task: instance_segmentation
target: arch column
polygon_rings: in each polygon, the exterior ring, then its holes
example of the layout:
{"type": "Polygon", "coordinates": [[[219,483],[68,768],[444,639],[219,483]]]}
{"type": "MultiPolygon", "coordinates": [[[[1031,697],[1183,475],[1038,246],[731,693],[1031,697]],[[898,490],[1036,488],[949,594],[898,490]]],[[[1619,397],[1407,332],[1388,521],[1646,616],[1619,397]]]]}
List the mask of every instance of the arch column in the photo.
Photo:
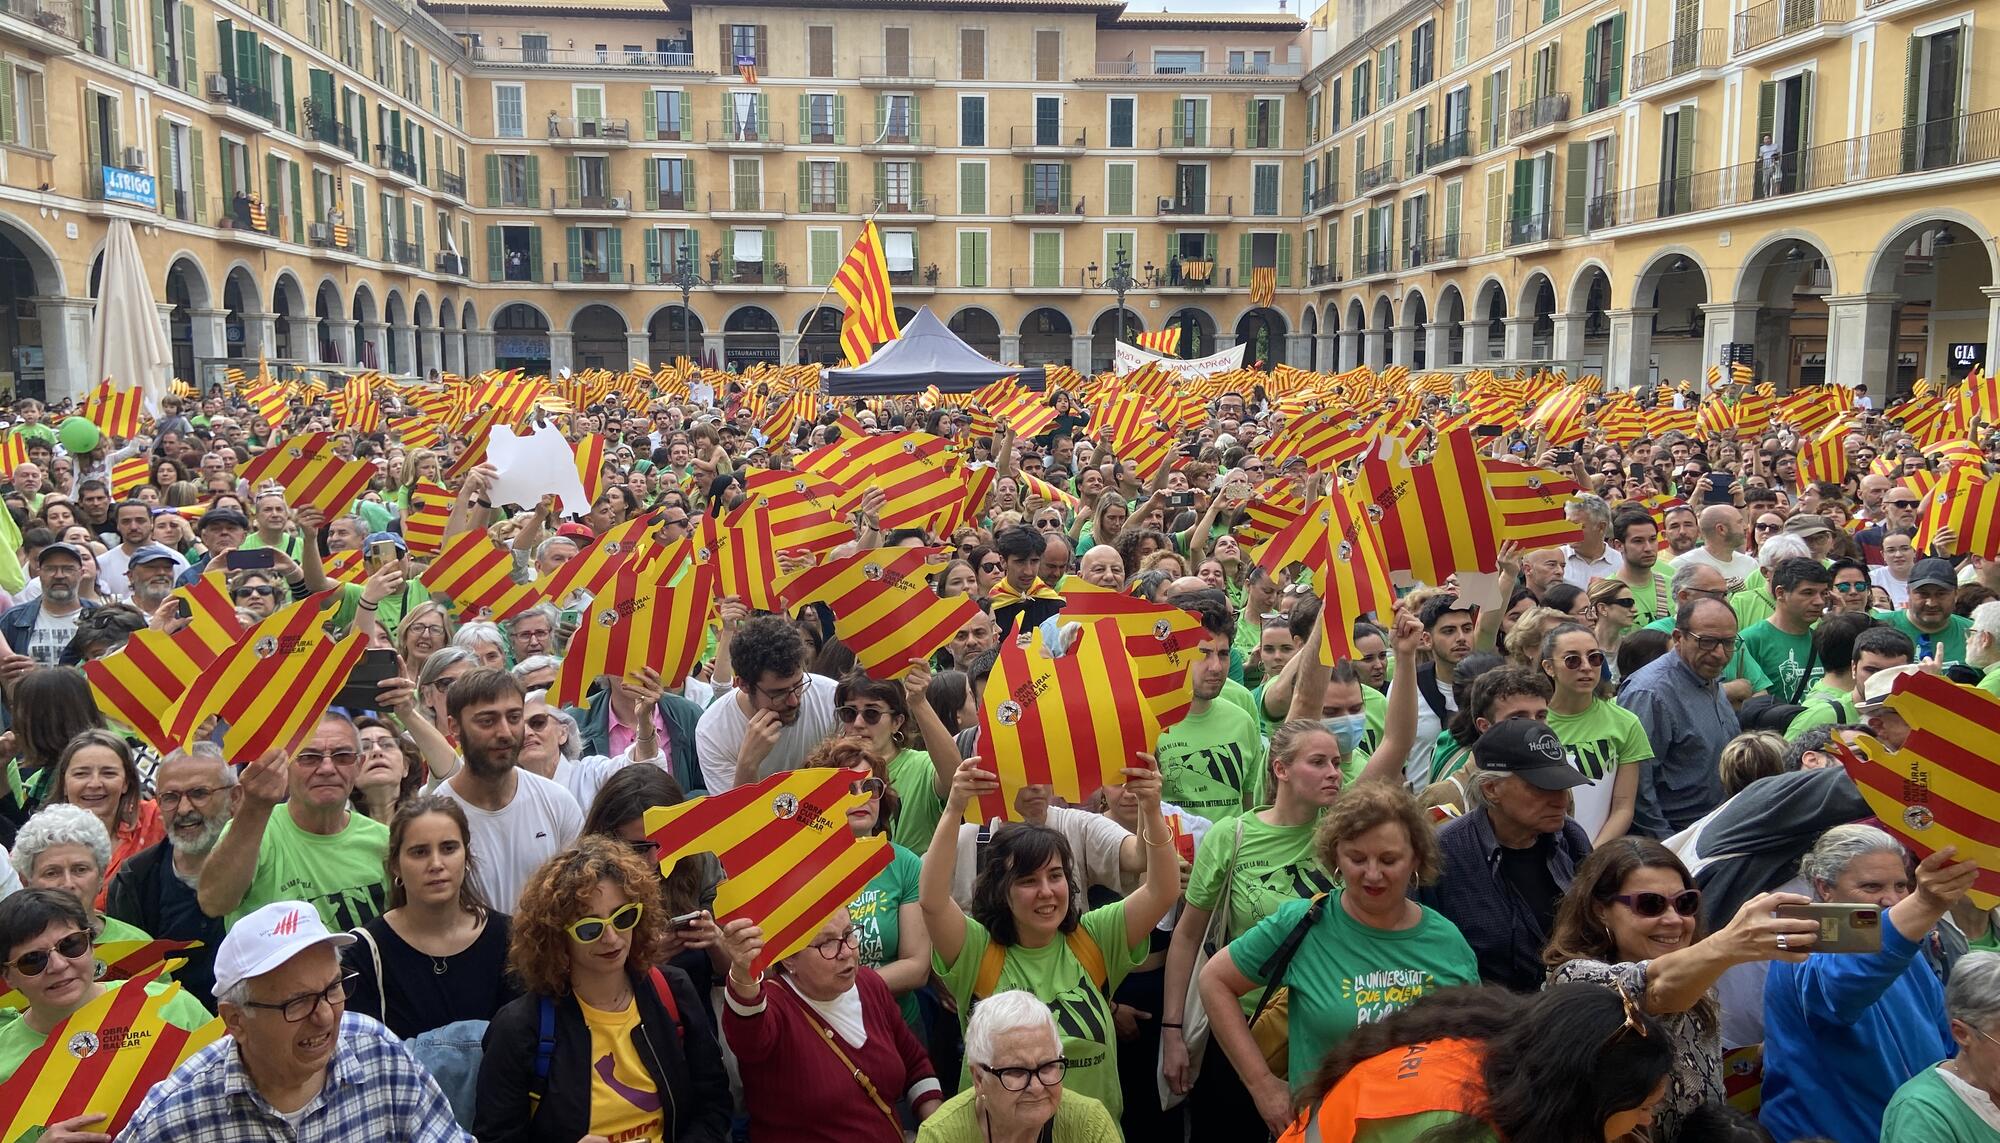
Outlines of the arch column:
{"type": "Polygon", "coordinates": [[[1536,318],[1531,315],[1522,316],[1518,315],[1503,319],[1505,327],[1503,355],[1505,360],[1512,362],[1523,362],[1533,359],[1533,331],[1536,318]]]}
{"type": "Polygon", "coordinates": [[[1581,376],[1584,353],[1586,313],[1555,313],[1553,317],[1552,356],[1555,364],[1565,369],[1571,377],[1581,376]]]}
{"type": "Polygon", "coordinates": [[[443,341],[442,365],[443,371],[464,377],[466,370],[466,336],[463,330],[444,330],[443,341]]]}
{"type": "Polygon", "coordinates": [[[802,334],[781,332],[777,335],[779,359],[780,365],[793,365],[799,363],[802,334]]]}
{"type": "Polygon", "coordinates": [[[1426,347],[1426,367],[1433,370],[1447,367],[1450,361],[1449,338],[1454,323],[1446,322],[1430,322],[1423,327],[1426,347]]]}
{"type": "Polygon", "coordinates": [[[317,363],[318,347],[314,329],[314,321],[311,317],[294,315],[284,319],[288,326],[288,334],[293,346],[293,351],[296,359],[310,363],[317,363]]]}
{"type": "Polygon", "coordinates": [[[422,347],[421,360],[415,362],[413,371],[420,379],[427,378],[429,369],[435,368],[443,370],[443,330],[438,325],[424,325],[418,327],[422,347]]]}
{"type": "Polygon", "coordinates": [[[1226,333],[1218,331],[1215,340],[1215,351],[1220,352],[1232,348],[1238,343],[1234,331],[1226,333]]]}
{"type": "Polygon", "coordinates": [[[726,351],[725,336],[720,333],[704,333],[701,340],[703,354],[713,359],[718,366],[725,364],[726,351]]]}
{"type": "Polygon", "coordinates": [[[242,316],[245,330],[244,349],[245,357],[258,356],[274,357],[276,344],[276,317],[275,313],[243,311],[242,316]]]}
{"type": "Polygon", "coordinates": [[[559,371],[574,368],[574,334],[569,331],[552,331],[548,335],[550,358],[550,375],[555,376],[559,371]]]}
{"type": "Polygon", "coordinates": [[[1018,363],[1021,358],[1021,338],[1019,334],[1002,333],[999,338],[999,360],[1003,363],[1018,363]]]}
{"type": "Polygon", "coordinates": [[[1417,349],[1417,327],[1413,325],[1399,325],[1391,328],[1392,342],[1392,350],[1391,363],[1402,364],[1414,369],[1417,349]]]}
{"type": "Polygon", "coordinates": [[[1313,368],[1317,371],[1337,371],[1338,367],[1339,343],[1338,334],[1321,333],[1314,336],[1314,361],[1313,368]]]}
{"type": "MultiPolygon", "coordinates": [[[[1759,307],[1758,303],[1701,303],[1704,322],[1703,367],[1722,362],[1724,347],[1732,343],[1755,342],[1759,307]]],[[[1705,378],[1699,383],[1705,385],[1705,378]]]]}
{"type": "Polygon", "coordinates": [[[345,364],[354,364],[358,358],[356,353],[358,322],[352,319],[328,319],[327,323],[332,330],[332,341],[339,362],[345,364]]]}
{"type": "Polygon", "coordinates": [[[81,401],[93,383],[87,380],[90,325],[94,304],[90,299],[57,298],[33,298],[41,322],[44,356],[44,392],[49,401],[58,401],[66,398],[81,401]]]}
{"type": "Polygon", "coordinates": [[[1361,330],[1342,330],[1336,335],[1338,340],[1338,370],[1344,372],[1355,368],[1360,364],[1361,330]]]}
{"type": "Polygon", "coordinates": [[[1388,365],[1389,331],[1384,328],[1371,328],[1364,331],[1362,338],[1364,363],[1376,370],[1384,369],[1388,365]]]}
{"type": "Polygon", "coordinates": [[[172,323],[173,313],[176,307],[173,302],[156,302],[155,305],[164,339],[171,345],[173,338],[172,323]]]}
{"type": "Polygon", "coordinates": [[[1634,308],[1608,311],[1607,316],[1609,324],[1605,381],[1608,390],[1632,390],[1650,384],[1650,344],[1654,318],[1658,310],[1651,308],[1634,308]]]}
{"type": "MultiPolygon", "coordinates": [[[[217,309],[191,309],[189,313],[192,339],[198,377],[189,379],[205,394],[215,382],[225,381],[226,335],[226,311],[217,309]]],[[[316,346],[316,339],[312,337],[308,326],[307,340],[316,346]]]]}
{"type": "Polygon", "coordinates": [[[422,377],[416,358],[416,329],[408,324],[391,327],[390,333],[395,349],[395,357],[401,365],[404,373],[422,377]]]}
{"type": "Polygon", "coordinates": [[[1482,320],[1468,320],[1461,323],[1463,338],[1463,364],[1469,365],[1485,364],[1489,360],[1488,329],[1489,322],[1482,320]]]}
{"type": "Polygon", "coordinates": [[[1294,333],[1285,336],[1285,362],[1296,367],[1311,368],[1312,362],[1314,337],[1308,334],[1294,333]]]}
{"type": "Polygon", "coordinates": [[[2000,285],[1978,288],[1988,301],[1987,334],[1986,341],[1988,348],[1987,353],[1989,358],[2000,352],[2000,285]]]}
{"type": "Polygon", "coordinates": [[[1079,334],[1073,333],[1071,337],[1070,365],[1088,376],[1093,373],[1094,345],[1094,337],[1090,332],[1079,334]]]}
{"type": "Polygon", "coordinates": [[[389,326],[384,322],[378,320],[359,323],[361,339],[360,345],[369,352],[356,358],[356,364],[361,364],[365,358],[369,367],[378,369],[386,367],[387,353],[387,345],[385,339],[389,326]]]}
{"type": "Polygon", "coordinates": [[[463,337],[464,343],[462,369],[458,370],[461,376],[483,372],[492,368],[495,360],[494,334],[491,330],[464,330],[463,337]]]}
{"type": "Polygon", "coordinates": [[[644,362],[650,365],[650,333],[645,330],[634,333],[628,330],[625,336],[625,340],[629,366],[644,362]]]}
{"type": "Polygon", "coordinates": [[[1885,407],[1894,373],[1894,358],[1897,327],[1896,310],[1899,299],[1895,294],[1867,294],[1827,296],[1828,330],[1826,377],[1851,384],[1857,378],[1865,382],[1878,407],[1885,407]]]}

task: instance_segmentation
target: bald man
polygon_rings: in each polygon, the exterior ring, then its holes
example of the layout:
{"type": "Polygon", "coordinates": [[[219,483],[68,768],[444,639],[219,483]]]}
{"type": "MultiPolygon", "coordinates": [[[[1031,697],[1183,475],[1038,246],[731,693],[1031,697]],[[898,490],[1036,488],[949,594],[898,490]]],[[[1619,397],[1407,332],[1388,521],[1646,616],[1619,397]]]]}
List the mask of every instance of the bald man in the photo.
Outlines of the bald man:
{"type": "Polygon", "coordinates": [[[1118,590],[1123,587],[1125,575],[1122,559],[1116,549],[1109,545],[1099,544],[1086,551],[1080,564],[1079,574],[1084,581],[1097,587],[1118,590]]]}
{"type": "Polygon", "coordinates": [[[1060,533],[1049,533],[1040,564],[1039,577],[1045,584],[1056,585],[1069,573],[1073,549],[1068,537],[1060,533]]]}
{"type": "Polygon", "coordinates": [[[1721,572],[1732,590],[1737,590],[1759,571],[1757,560],[1743,550],[1747,534],[1743,513],[1733,505],[1715,504],[1702,509],[1697,521],[1703,544],[1674,559],[1676,568],[1685,567],[1692,563],[1712,567],[1721,572]]]}

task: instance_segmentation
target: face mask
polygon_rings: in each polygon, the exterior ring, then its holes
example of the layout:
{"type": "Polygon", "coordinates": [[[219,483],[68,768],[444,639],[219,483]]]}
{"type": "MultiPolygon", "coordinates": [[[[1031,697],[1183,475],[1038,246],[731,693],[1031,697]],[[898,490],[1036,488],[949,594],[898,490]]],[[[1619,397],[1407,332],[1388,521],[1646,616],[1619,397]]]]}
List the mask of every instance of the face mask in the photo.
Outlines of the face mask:
{"type": "Polygon", "coordinates": [[[1366,713],[1353,713],[1322,719],[1324,728],[1335,737],[1339,753],[1344,758],[1356,750],[1366,732],[1366,713]]]}

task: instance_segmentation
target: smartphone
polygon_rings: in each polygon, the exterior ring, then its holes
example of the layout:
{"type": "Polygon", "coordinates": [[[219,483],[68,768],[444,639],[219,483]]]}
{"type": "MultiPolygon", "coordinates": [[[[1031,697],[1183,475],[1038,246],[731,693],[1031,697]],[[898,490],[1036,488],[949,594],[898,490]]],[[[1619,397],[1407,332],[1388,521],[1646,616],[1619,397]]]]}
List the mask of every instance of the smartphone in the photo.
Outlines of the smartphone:
{"type": "Polygon", "coordinates": [[[394,541],[376,541],[369,546],[366,558],[367,566],[372,569],[378,568],[396,560],[399,554],[394,541]]]}
{"type": "Polygon", "coordinates": [[[1169,507],[1178,510],[1192,507],[1195,501],[1194,493],[1190,491],[1169,493],[1167,497],[1167,503],[1169,507]]]}
{"type": "Polygon", "coordinates": [[[382,682],[397,676],[400,669],[397,653],[391,649],[368,649],[332,701],[331,705],[351,710],[379,710],[379,687],[382,682]]]}
{"type": "Polygon", "coordinates": [[[1645,479],[1647,475],[1647,465],[1643,462],[1633,462],[1628,467],[1628,471],[1630,479],[1639,480],[1645,479]]]}
{"type": "Polygon", "coordinates": [[[191,620],[193,616],[191,605],[185,597],[173,599],[176,617],[183,620],[191,620]]]}
{"type": "Polygon", "coordinates": [[[1482,424],[1474,427],[1473,432],[1474,437],[1492,438],[1502,436],[1505,430],[1503,426],[1496,424],[1482,424]]]}
{"type": "Polygon", "coordinates": [[[1732,489],[1734,477],[1731,473],[1711,471],[1707,476],[1709,487],[1703,499],[1704,504],[1733,504],[1734,500],[1732,489]]]}
{"type": "Polygon", "coordinates": [[[1810,950],[1815,953],[1871,953],[1881,950],[1881,910],[1875,905],[1831,903],[1813,903],[1802,905],[1784,905],[1776,909],[1776,915],[1782,918],[1812,920],[1820,925],[1817,943],[1810,950]]]}
{"type": "Polygon", "coordinates": [[[703,916],[702,911],[696,911],[674,916],[669,919],[670,928],[677,930],[685,930],[693,927],[700,922],[703,916]]]}
{"type": "Polygon", "coordinates": [[[260,548],[258,549],[235,549],[226,554],[224,565],[227,571],[256,570],[269,570],[275,567],[275,549],[260,548]]]}
{"type": "Polygon", "coordinates": [[[1552,451],[1551,462],[1559,466],[1567,466],[1573,462],[1576,456],[1574,449],[1557,449],[1552,451]]]}

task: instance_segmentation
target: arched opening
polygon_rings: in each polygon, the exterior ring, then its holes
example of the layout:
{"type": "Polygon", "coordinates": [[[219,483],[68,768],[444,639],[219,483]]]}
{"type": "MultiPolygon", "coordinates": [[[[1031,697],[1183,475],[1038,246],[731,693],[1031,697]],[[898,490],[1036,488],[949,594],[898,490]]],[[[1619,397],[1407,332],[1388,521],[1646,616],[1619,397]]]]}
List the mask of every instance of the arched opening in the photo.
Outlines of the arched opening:
{"type": "Polygon", "coordinates": [[[1908,395],[1918,377],[1956,381],[1989,360],[1989,303],[1981,289],[1995,284],[1993,262],[1982,236],[1957,219],[1926,218],[1897,229],[1878,250],[1869,278],[1869,294],[1899,298],[1894,324],[1896,336],[1890,361],[1865,361],[1865,376],[1873,389],[1876,376],[1887,376],[1891,400],[1908,395]]]}
{"type": "Polygon", "coordinates": [[[1348,302],[1346,322],[1338,367],[1343,371],[1355,368],[1364,362],[1367,349],[1365,344],[1368,334],[1367,312],[1364,304],[1358,296],[1348,302]]]}
{"type": "Polygon", "coordinates": [[[1215,340],[1216,326],[1213,318],[1204,308],[1185,306],[1172,313],[1162,325],[1162,329],[1179,328],[1178,355],[1186,359],[1194,359],[1207,356],[1215,352],[1215,340]]]}
{"type": "Polygon", "coordinates": [[[1643,313],[1636,318],[1630,360],[1630,384],[1635,388],[1702,378],[1705,369],[1704,354],[1706,320],[1703,308],[1711,299],[1706,269],[1692,254],[1669,250],[1658,255],[1639,273],[1632,304],[1643,313]]]}
{"type": "Polygon", "coordinates": [[[1572,285],[1567,308],[1568,314],[1582,314],[1579,340],[1580,364],[1584,372],[1603,374],[1607,368],[1611,288],[1608,275],[1601,266],[1588,265],[1572,285]]]}
{"type": "Polygon", "coordinates": [[[1473,321],[1484,323],[1475,332],[1476,336],[1483,334],[1468,350],[1468,360],[1481,362],[1496,360],[1504,353],[1505,337],[1505,319],[1509,313],[1504,287],[1496,280],[1490,278],[1481,288],[1476,298],[1473,321]]]}
{"type": "Polygon", "coordinates": [[[168,327],[174,374],[200,389],[202,383],[198,371],[193,310],[207,308],[207,285],[198,263],[190,258],[175,259],[166,276],[166,299],[172,306],[168,327]]]}
{"type": "Polygon", "coordinates": [[[947,322],[947,328],[974,349],[996,362],[1000,357],[1000,326],[994,315],[987,310],[979,307],[966,307],[955,312],[947,322]]]}
{"type": "Polygon", "coordinates": [[[761,306],[745,305],[727,316],[723,330],[725,367],[739,371],[757,363],[776,364],[779,360],[778,334],[780,328],[774,315],[761,306]]]}
{"type": "Polygon", "coordinates": [[[1283,313],[1271,307],[1259,307],[1248,311],[1239,318],[1235,328],[1236,343],[1245,347],[1243,360],[1246,366],[1268,370],[1278,363],[1284,351],[1284,341],[1289,325],[1283,313]]]}
{"type": "Polygon", "coordinates": [[[1441,365],[1458,366],[1466,364],[1463,324],[1465,316],[1463,295],[1456,284],[1444,286],[1440,293],[1436,321],[1445,325],[1445,355],[1441,365]]]}
{"type": "Polygon", "coordinates": [[[494,367],[501,370],[519,368],[531,375],[549,373],[551,368],[550,325],[546,315],[532,305],[517,302],[504,305],[495,315],[493,325],[494,367]]]}
{"type": "Polygon", "coordinates": [[[305,362],[310,360],[309,347],[311,339],[306,323],[306,309],[304,293],[295,275],[288,270],[280,273],[274,284],[271,309],[274,315],[274,333],[276,349],[272,355],[276,359],[305,362]]]}
{"type": "Polygon", "coordinates": [[[1020,327],[1021,365],[1043,365],[1053,363],[1068,363],[1072,355],[1070,340],[1072,328],[1069,318],[1059,310],[1049,307],[1040,307],[1027,314],[1020,327]]]}
{"type": "Polygon", "coordinates": [[[230,270],[226,278],[223,301],[226,345],[226,356],[233,360],[253,359],[260,348],[251,341],[246,315],[252,312],[260,295],[255,282],[248,270],[239,266],[230,270]]]}
{"type": "Polygon", "coordinates": [[[572,352],[576,368],[621,371],[630,368],[629,355],[626,345],[626,324],[622,313],[607,305],[593,304],[579,310],[572,319],[572,352]]]}
{"type": "Polygon", "coordinates": [[[1830,259],[1824,247],[1810,236],[1780,237],[1767,242],[1747,259],[1737,285],[1736,301],[1739,306],[1719,354],[1734,362],[1749,354],[1757,380],[1775,382],[1782,388],[1821,383],[1826,379],[1828,339],[1828,312],[1825,300],[1834,286],[1830,259]]]}
{"type": "Polygon", "coordinates": [[[800,329],[799,360],[801,364],[816,363],[827,366],[838,366],[843,361],[843,351],[839,338],[842,310],[833,307],[820,306],[802,320],[800,329]]]}
{"type": "Polygon", "coordinates": [[[1330,300],[1324,304],[1321,328],[1321,347],[1318,359],[1320,370],[1335,371],[1340,368],[1342,317],[1338,303],[1330,300]]]}
{"type": "Polygon", "coordinates": [[[1377,295],[1371,310],[1368,333],[1364,337],[1364,360],[1371,368],[1384,369],[1391,363],[1391,342],[1394,324],[1392,304],[1387,294],[1377,295]]]}
{"type": "Polygon", "coordinates": [[[1300,364],[1303,368],[1316,369],[1321,368],[1321,355],[1319,333],[1318,307],[1308,304],[1302,312],[1300,332],[1306,338],[1307,350],[1306,360],[1300,364]]]}
{"type": "Polygon", "coordinates": [[[384,331],[372,293],[365,283],[356,287],[352,302],[352,319],[355,323],[357,349],[355,363],[366,369],[379,369],[385,355],[380,343],[384,331]]]}
{"type": "Polygon", "coordinates": [[[1552,282],[1546,274],[1537,273],[1531,277],[1523,292],[1528,312],[1533,315],[1529,352],[1530,359],[1547,360],[1552,358],[1554,350],[1554,317],[1556,309],[1556,297],[1552,282]]]}
{"type": "Polygon", "coordinates": [[[1128,306],[1123,312],[1123,330],[1120,329],[1120,311],[1115,307],[1099,315],[1092,325],[1092,359],[1089,371],[1100,372],[1112,369],[1115,355],[1115,343],[1121,339],[1129,344],[1135,343],[1138,332],[1144,328],[1136,313],[1128,306]]]}
{"type": "Polygon", "coordinates": [[[649,355],[654,362],[667,362],[683,355],[693,362],[701,357],[704,327],[700,317],[692,311],[676,303],[661,307],[648,322],[649,355]]]}
{"type": "Polygon", "coordinates": [[[61,298],[65,292],[56,262],[28,231],[9,220],[0,221],[0,349],[4,349],[5,366],[14,372],[16,396],[45,399],[51,394],[81,393],[87,380],[68,377],[61,364],[61,355],[46,352],[55,343],[35,303],[36,297],[61,298]]]}
{"type": "Polygon", "coordinates": [[[314,310],[315,322],[315,333],[319,346],[318,360],[328,363],[345,363],[350,359],[335,324],[345,319],[344,305],[335,285],[330,279],[322,282],[316,293],[314,310]]]}
{"type": "Polygon", "coordinates": [[[1402,327],[1414,329],[1411,366],[1412,370],[1423,370],[1429,368],[1426,328],[1428,321],[1428,306],[1421,291],[1411,291],[1404,301],[1402,327]]]}
{"type": "Polygon", "coordinates": [[[411,371],[413,364],[404,351],[410,329],[407,310],[400,291],[390,290],[385,299],[385,317],[386,327],[382,356],[386,364],[385,371],[394,375],[402,375],[411,371]]]}

